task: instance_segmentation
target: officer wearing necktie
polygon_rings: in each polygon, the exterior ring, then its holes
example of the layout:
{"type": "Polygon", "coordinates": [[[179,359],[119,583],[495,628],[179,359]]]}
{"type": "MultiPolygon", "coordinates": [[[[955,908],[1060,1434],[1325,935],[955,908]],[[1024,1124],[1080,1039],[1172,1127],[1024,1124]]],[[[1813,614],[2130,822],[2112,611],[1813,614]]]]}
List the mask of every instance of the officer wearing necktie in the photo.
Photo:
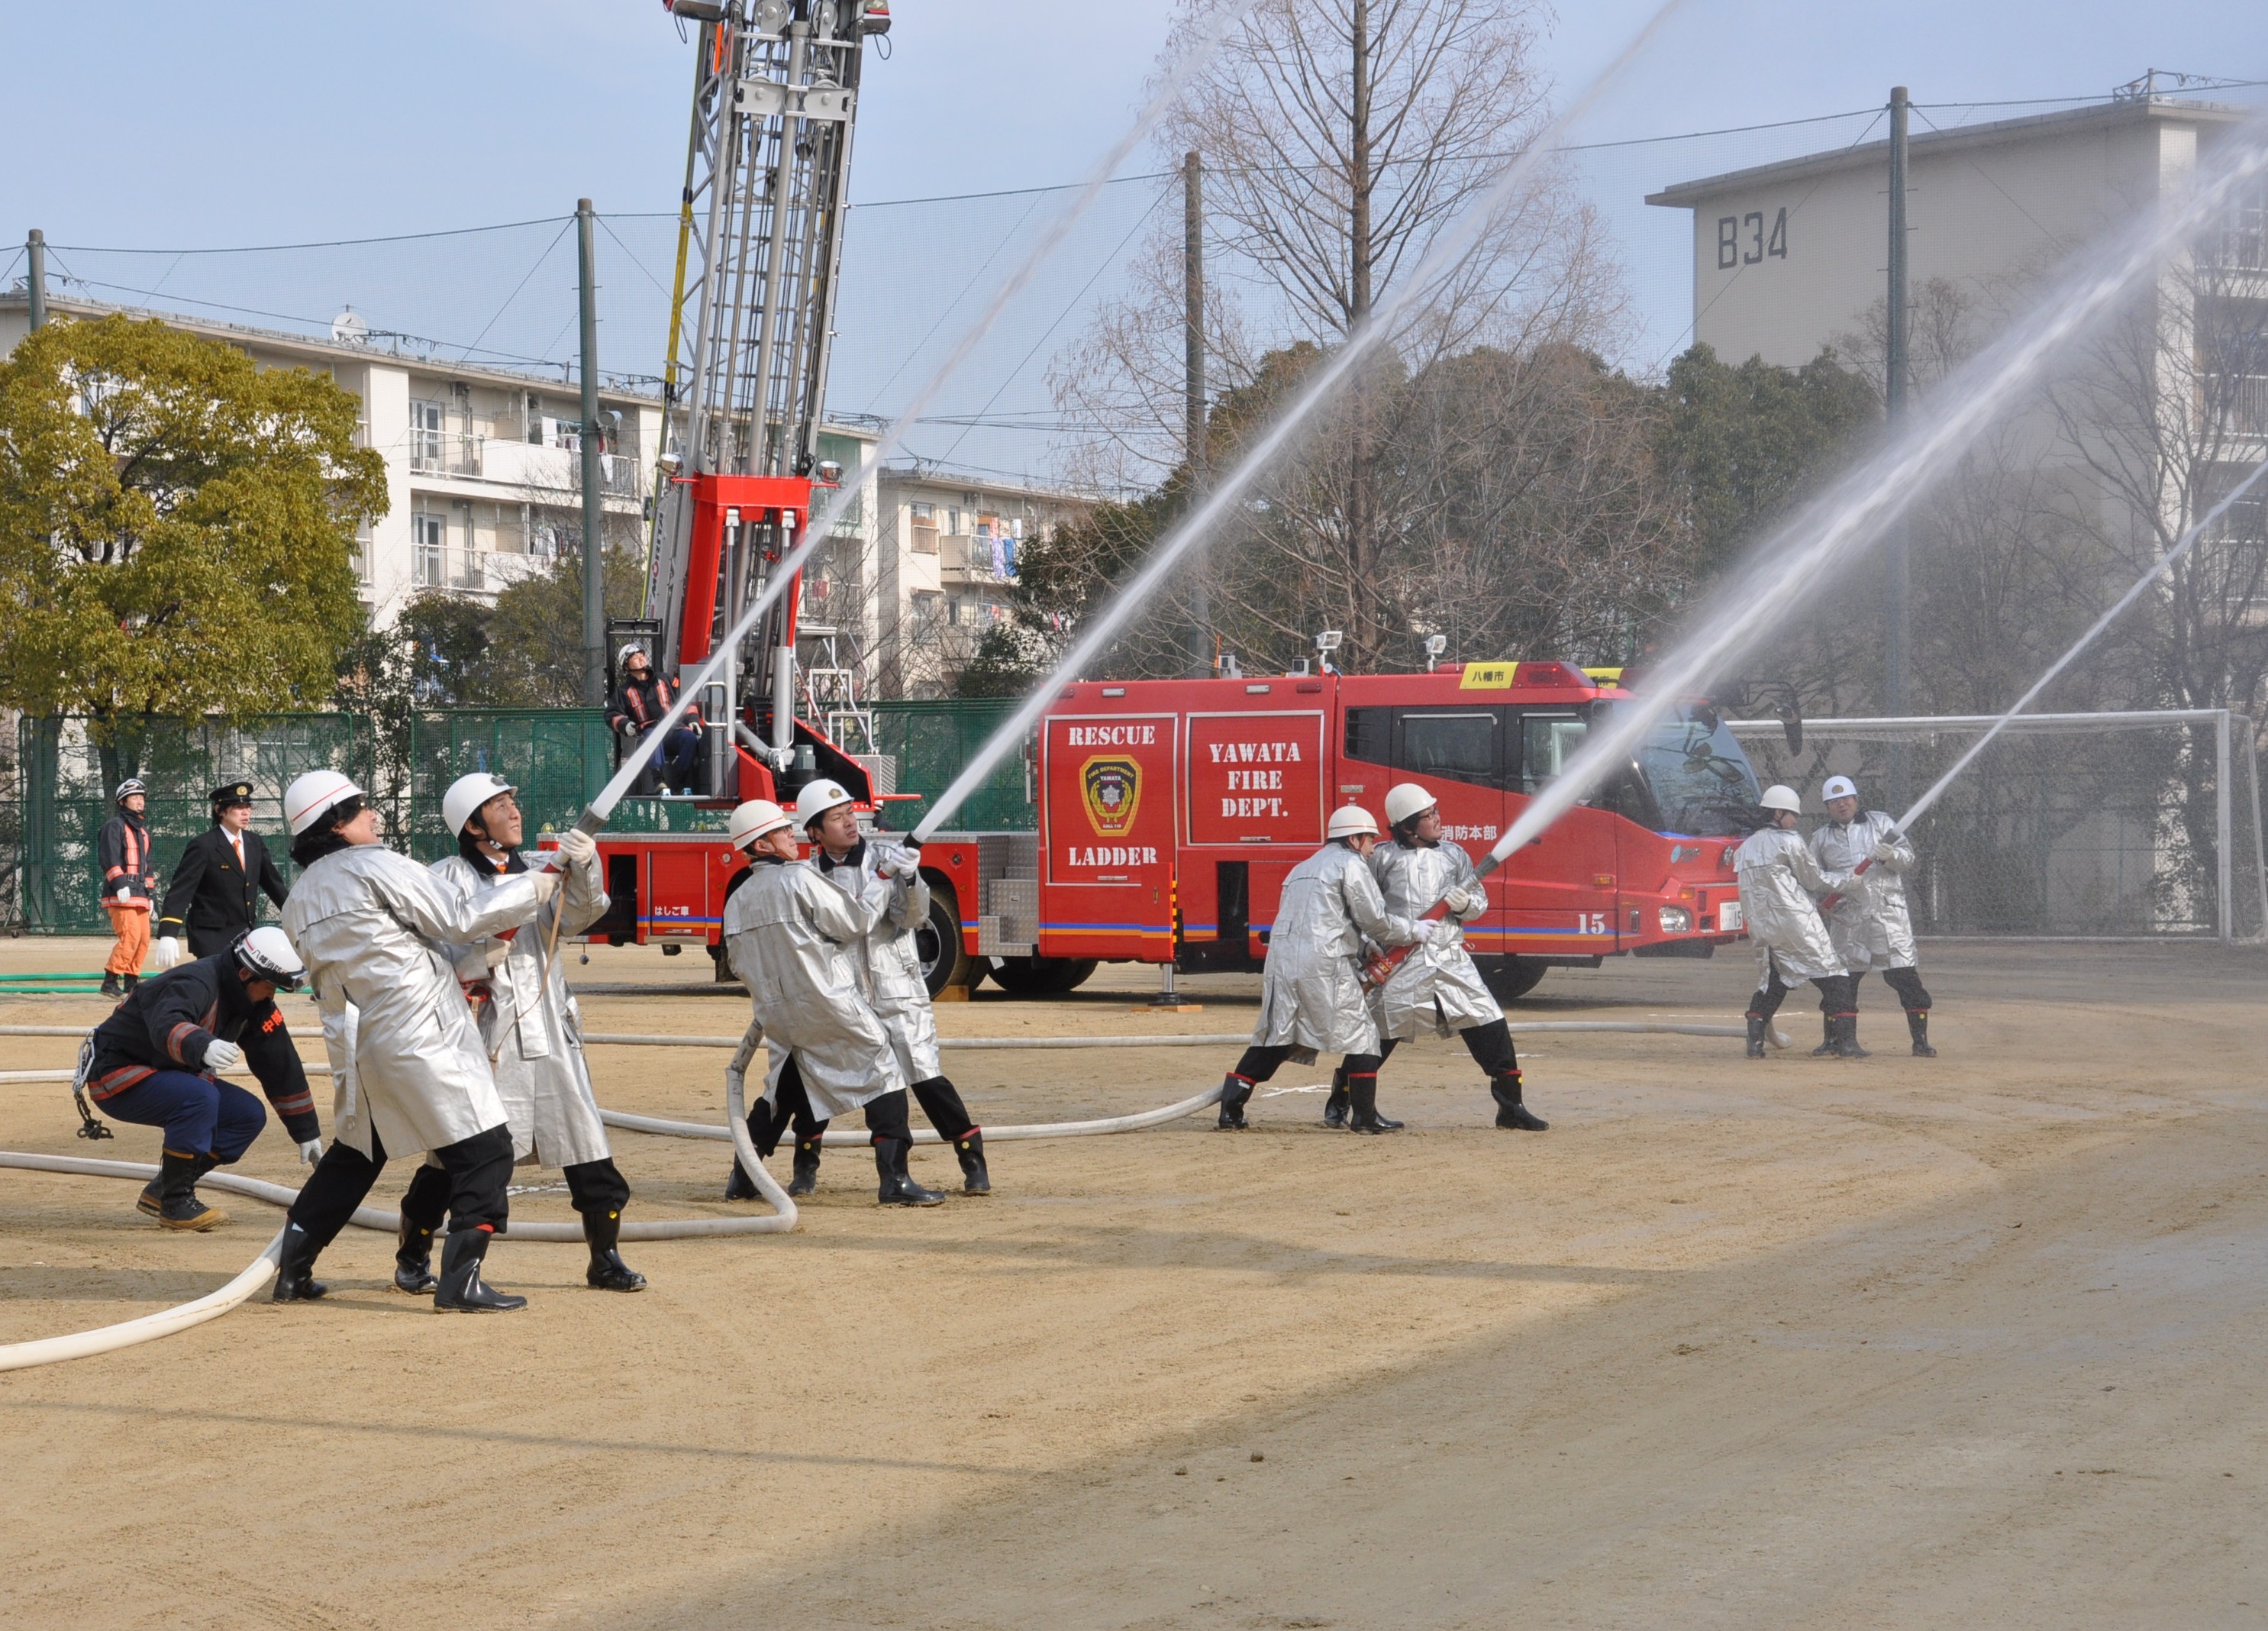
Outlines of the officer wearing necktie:
{"type": "Polygon", "coordinates": [[[188,958],[216,955],[256,925],[258,894],[262,891],[280,908],[288,892],[259,835],[251,830],[253,785],[239,780],[212,789],[212,827],[189,842],[173,872],[163,904],[153,960],[160,970],[188,958]],[[187,955],[180,947],[186,928],[187,955]]]}

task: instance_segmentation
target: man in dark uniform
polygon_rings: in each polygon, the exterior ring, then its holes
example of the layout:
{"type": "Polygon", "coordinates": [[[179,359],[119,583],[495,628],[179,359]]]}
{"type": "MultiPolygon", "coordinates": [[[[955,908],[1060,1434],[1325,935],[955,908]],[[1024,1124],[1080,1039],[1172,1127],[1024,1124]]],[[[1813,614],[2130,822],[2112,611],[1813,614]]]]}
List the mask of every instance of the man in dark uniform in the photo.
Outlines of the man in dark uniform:
{"type": "Polygon", "coordinates": [[[85,1087],[95,1103],[118,1120],[164,1128],[159,1176],[144,1191],[137,1206],[166,1229],[202,1232],[227,1221],[225,1214],[199,1200],[194,1186],[213,1166],[238,1161],[263,1128],[267,1112],[252,1095],[218,1074],[247,1065],[308,1165],[320,1154],[318,1118],[303,1066],[274,999],[276,992],[297,990],[304,978],[302,962],[282,930],[270,926],[242,935],[230,948],[142,983],[92,1034],[85,1071],[85,1087]]]}
{"type": "MultiPolygon", "coordinates": [[[[633,644],[619,653],[624,675],[608,710],[608,724],[633,748],[656,727],[676,697],[676,689],[668,679],[655,672],[644,651],[633,644]]],[[[647,793],[657,773],[668,792],[690,793],[702,746],[702,718],[697,703],[689,706],[639,779],[638,792],[647,793]]]]}
{"type": "Polygon", "coordinates": [[[238,780],[215,788],[211,793],[213,827],[189,842],[173,874],[158,926],[157,966],[163,969],[184,960],[180,942],[186,927],[188,957],[204,957],[220,952],[256,925],[258,894],[263,891],[280,909],[288,892],[259,835],[250,830],[253,786],[238,780]]]}

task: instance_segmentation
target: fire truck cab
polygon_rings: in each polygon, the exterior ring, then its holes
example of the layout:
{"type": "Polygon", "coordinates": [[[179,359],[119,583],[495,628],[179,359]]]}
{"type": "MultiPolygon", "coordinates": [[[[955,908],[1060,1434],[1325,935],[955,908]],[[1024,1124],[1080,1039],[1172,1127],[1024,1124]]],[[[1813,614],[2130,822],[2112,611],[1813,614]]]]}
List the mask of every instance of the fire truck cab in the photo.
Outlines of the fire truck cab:
{"type": "MultiPolygon", "coordinates": [[[[924,948],[934,986],[969,977],[975,959],[1012,991],[1068,990],[1105,959],[1174,963],[1183,970],[1258,969],[1285,875],[1322,845],[1328,810],[1354,801],[1380,815],[1389,786],[1414,779],[1437,793],[1447,837],[1481,856],[1580,746],[1591,725],[1630,696],[1567,663],[1447,665],[1430,674],[1081,683],[1063,687],[1042,722],[1036,744],[1036,834],[939,833],[924,852],[939,910],[924,948]]],[[[1551,966],[1594,966],[1611,954],[1707,956],[1742,928],[1731,853],[1747,830],[1758,786],[1742,749],[1705,704],[1674,708],[1625,767],[1488,880],[1489,911],[1466,926],[1467,940],[1491,987],[1507,1000],[1531,988],[1551,966]]]]}

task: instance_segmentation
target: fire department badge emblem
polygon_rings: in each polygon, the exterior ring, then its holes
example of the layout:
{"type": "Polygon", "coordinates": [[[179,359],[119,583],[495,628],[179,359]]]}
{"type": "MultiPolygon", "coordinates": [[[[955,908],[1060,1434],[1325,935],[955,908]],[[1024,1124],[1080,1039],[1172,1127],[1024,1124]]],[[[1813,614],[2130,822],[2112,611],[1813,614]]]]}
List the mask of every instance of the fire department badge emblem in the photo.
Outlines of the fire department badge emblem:
{"type": "Polygon", "coordinates": [[[1140,773],[1138,763],[1124,757],[1094,757],[1084,762],[1080,774],[1084,802],[1092,824],[1098,834],[1106,838],[1121,838],[1129,832],[1135,819],[1140,796],[1140,773]]]}

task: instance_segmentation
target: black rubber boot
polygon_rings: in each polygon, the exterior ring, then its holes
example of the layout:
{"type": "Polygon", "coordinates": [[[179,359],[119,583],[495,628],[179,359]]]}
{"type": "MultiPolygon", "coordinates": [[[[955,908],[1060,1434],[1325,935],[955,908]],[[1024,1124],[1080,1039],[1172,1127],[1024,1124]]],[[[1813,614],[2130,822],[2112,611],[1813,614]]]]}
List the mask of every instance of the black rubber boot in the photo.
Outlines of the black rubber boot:
{"type": "Polygon", "coordinates": [[[954,1143],[955,1154],[964,1177],[963,1193],[976,1196],[990,1195],[991,1189],[984,1152],[981,1129],[973,1129],[954,1143]]]}
{"type": "Polygon", "coordinates": [[[1761,1059],[1767,1057],[1766,1047],[1770,1022],[1762,1016],[1751,1015],[1747,1017],[1746,1058],[1761,1059]]]}
{"type": "Polygon", "coordinates": [[[590,1251],[590,1262],[586,1271],[586,1285],[591,1288],[619,1292],[634,1292],[644,1289],[647,1282],[643,1275],[630,1269],[621,1258],[617,1248],[622,1226],[618,1211],[593,1211],[583,1214],[584,1230],[590,1251]]]}
{"type": "Polygon", "coordinates": [[[328,1286],[313,1279],[313,1268],[319,1249],[312,1235],[297,1222],[287,1222],[271,1299],[276,1303],[316,1300],[327,1295],[328,1286]]]}
{"type": "Polygon", "coordinates": [[[106,970],[99,993],[107,998],[121,999],[126,994],[119,976],[115,973],[106,970]]]}
{"type": "Polygon", "coordinates": [[[814,1192],[821,1167],[823,1135],[807,1140],[798,1140],[794,1153],[792,1175],[786,1192],[792,1197],[806,1197],[814,1192]]]}
{"type": "Polygon", "coordinates": [[[421,1227],[404,1215],[399,1229],[393,1283],[396,1289],[412,1295],[431,1295],[438,1283],[430,1266],[433,1231],[421,1227]]]}
{"type": "Polygon", "coordinates": [[[944,1203],[945,1193],[922,1186],[909,1176],[907,1166],[911,1140],[878,1136],[873,1142],[879,1181],[878,1203],[886,1206],[932,1207],[944,1203]]]}
{"type": "Polygon", "coordinates": [[[761,1195],[760,1190],[741,1164],[736,1161],[724,1192],[724,1199],[729,1201],[754,1199],[761,1195]]]}
{"type": "Polygon", "coordinates": [[[1496,1127],[1506,1130],[1540,1131],[1548,1129],[1548,1124],[1526,1108],[1522,1097],[1522,1080],[1521,1072],[1515,1069],[1498,1075],[1491,1079],[1491,1095],[1497,1104],[1496,1127]]]}
{"type": "Polygon", "coordinates": [[[121,982],[125,994],[131,995],[137,986],[141,977],[136,973],[129,973],[121,977],[121,982]]]}
{"type": "Polygon", "coordinates": [[[513,1311],[526,1306],[526,1297],[498,1292],[481,1280],[482,1263],[492,1236],[489,1230],[475,1228],[448,1234],[444,1244],[440,1274],[433,1299],[436,1311],[513,1311]]]}
{"type": "Polygon", "coordinates": [[[186,1156],[166,1151],[162,1153],[158,1186],[159,1192],[158,1222],[161,1227],[178,1231],[205,1232],[228,1222],[228,1214],[202,1202],[195,1194],[195,1183],[216,1163],[210,1156],[186,1156]]]}
{"type": "Polygon", "coordinates": [[[1251,1096],[1254,1084],[1231,1072],[1225,1079],[1216,1130],[1247,1130],[1248,1125],[1244,1115],[1244,1107],[1251,1096]]]}
{"type": "Polygon", "coordinates": [[[1813,1057],[1829,1057],[1838,1053],[1838,1030],[1837,1016],[1822,1013],[1822,1043],[1810,1052],[1813,1057]]]}
{"type": "Polygon", "coordinates": [[[1938,1052],[1928,1039],[1928,1009],[1908,1010],[1907,1017],[1911,1040],[1911,1052],[1915,1057],[1935,1058],[1938,1052]]]}
{"type": "Polygon", "coordinates": [[[1344,1128],[1347,1125],[1350,1111],[1350,1097],[1345,1068],[1343,1065],[1335,1070],[1322,1117],[1322,1125],[1333,1128],[1344,1128]]]}
{"type": "Polygon", "coordinates": [[[1402,1130],[1404,1124],[1384,1117],[1379,1113],[1376,1104],[1376,1078],[1373,1074],[1348,1077],[1350,1108],[1349,1131],[1360,1133],[1379,1134],[1402,1130]]]}
{"type": "Polygon", "coordinates": [[[1859,1045],[1857,1035],[1858,1015],[1855,1012],[1836,1015],[1834,1051],[1838,1057],[1855,1059],[1870,1057],[1869,1052],[1859,1045]]]}

